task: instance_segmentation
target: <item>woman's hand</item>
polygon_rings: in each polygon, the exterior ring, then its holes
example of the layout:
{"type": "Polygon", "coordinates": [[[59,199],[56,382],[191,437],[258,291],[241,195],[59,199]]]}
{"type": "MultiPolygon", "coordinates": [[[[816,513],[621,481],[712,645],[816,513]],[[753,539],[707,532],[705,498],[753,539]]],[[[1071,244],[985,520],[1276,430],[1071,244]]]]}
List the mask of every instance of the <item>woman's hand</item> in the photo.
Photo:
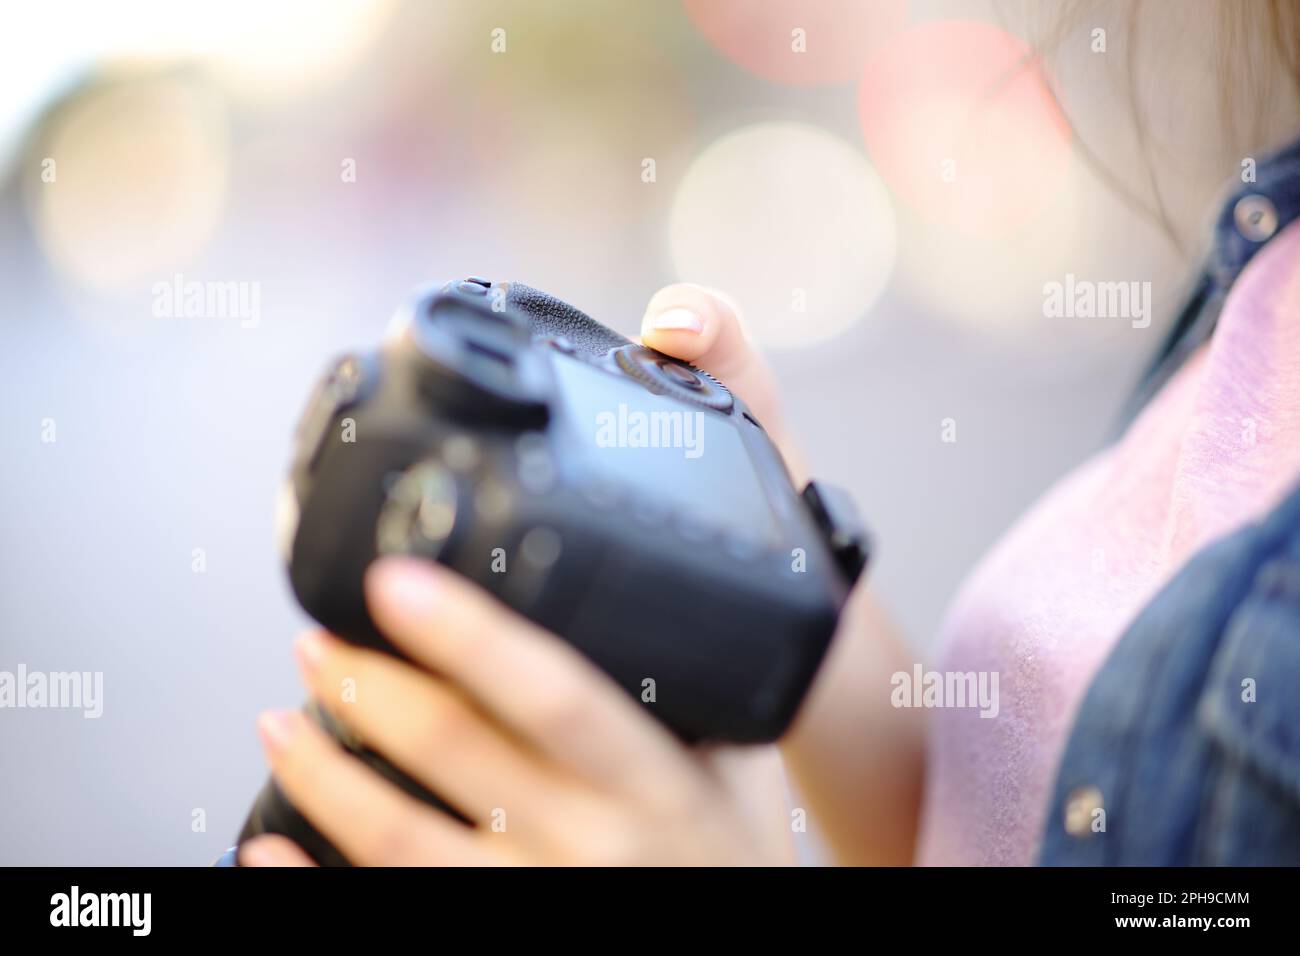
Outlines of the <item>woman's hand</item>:
{"type": "MultiPolygon", "coordinates": [[[[258,724],[273,773],[290,800],[350,861],[369,865],[602,864],[772,864],[793,862],[791,830],[779,761],[772,747],[693,752],[675,740],[641,705],[560,639],[538,628],[449,570],[413,559],[386,559],[372,566],[366,581],[369,606],[382,631],[415,663],[355,647],[321,633],[306,634],[297,647],[302,674],[313,697],[375,750],[460,810],[475,826],[469,826],[405,794],[347,753],[299,712],[265,714],[258,724]]],[[[242,847],[244,865],[311,865],[308,856],[284,837],[262,835],[242,847]]]]}
{"type": "Polygon", "coordinates": [[[727,388],[742,399],[779,448],[797,484],[801,485],[806,479],[802,461],[785,427],[772,375],[762,357],[749,343],[735,302],[722,291],[694,284],[677,284],[663,288],[651,298],[642,321],[641,339],[644,344],[670,355],[693,363],[721,380],[727,388]]]}
{"type": "MultiPolygon", "coordinates": [[[[891,674],[911,671],[915,656],[906,648],[865,587],[857,587],[847,608],[831,650],[790,732],[782,741],[782,750],[802,800],[806,800],[838,861],[857,864],[906,864],[912,861],[923,774],[924,732],[922,710],[893,708],[889,695],[891,674]]],[[[642,325],[642,338],[646,345],[693,362],[716,376],[744,400],[780,448],[797,486],[808,476],[782,419],[772,378],[764,362],[745,337],[738,309],[728,295],[701,286],[676,284],[653,296],[642,325]]]]}
{"type": "MultiPolygon", "coordinates": [[[[793,863],[790,817],[781,767],[774,748],[725,748],[706,753],[682,747],[634,701],[563,642],[514,615],[466,582],[427,563],[384,563],[367,580],[375,620],[416,666],[316,635],[299,650],[312,694],[369,743],[474,820],[473,829],[397,791],[294,712],[264,717],[262,729],[273,771],[297,807],[351,859],[364,863],[793,863]]],[[[888,706],[889,674],[911,666],[863,588],[859,588],[826,663],[783,748],[837,858],[854,863],[910,863],[920,788],[922,735],[914,712],[888,706]]],[[[797,484],[805,480],[803,465],[784,428],[769,370],[747,341],[736,308],[726,295],[701,286],[674,285],[657,292],[644,313],[642,342],[709,370],[745,401],[780,448],[797,484]]],[[[307,865],[308,857],[282,836],[262,836],[243,846],[240,861],[251,865],[307,865]]]]}

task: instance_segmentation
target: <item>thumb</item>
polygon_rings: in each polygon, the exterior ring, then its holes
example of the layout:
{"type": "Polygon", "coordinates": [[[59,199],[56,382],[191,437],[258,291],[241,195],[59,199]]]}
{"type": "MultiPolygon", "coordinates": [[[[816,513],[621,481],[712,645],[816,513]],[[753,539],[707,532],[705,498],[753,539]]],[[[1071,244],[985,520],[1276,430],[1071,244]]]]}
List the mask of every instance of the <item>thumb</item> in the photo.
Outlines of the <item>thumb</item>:
{"type": "Polygon", "coordinates": [[[782,451],[791,470],[797,475],[802,472],[801,459],[792,446],[782,422],[774,381],[766,363],[745,335],[739,309],[733,299],[718,290],[694,284],[675,284],[662,289],[651,298],[642,321],[641,340],[647,346],[695,365],[719,379],[727,388],[742,399],[782,451]]]}
{"type": "Polygon", "coordinates": [[[643,344],[698,366],[716,377],[750,406],[766,427],[776,412],[775,388],[769,370],[744,333],[737,306],[732,299],[719,291],[693,284],[677,284],[663,288],[651,298],[642,321],[641,336],[643,344]]]}

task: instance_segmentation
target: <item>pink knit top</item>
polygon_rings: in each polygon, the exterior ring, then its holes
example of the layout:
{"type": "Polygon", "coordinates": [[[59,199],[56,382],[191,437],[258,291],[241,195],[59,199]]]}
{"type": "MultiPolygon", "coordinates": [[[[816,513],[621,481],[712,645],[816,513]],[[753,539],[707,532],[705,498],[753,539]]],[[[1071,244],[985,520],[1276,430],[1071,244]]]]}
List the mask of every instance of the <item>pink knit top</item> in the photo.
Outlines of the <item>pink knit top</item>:
{"type": "Polygon", "coordinates": [[[1300,233],[1295,224],[1259,251],[1232,287],[1212,339],[1198,350],[1134,421],[1121,440],[1060,481],[1008,531],[963,585],[942,628],[936,669],[998,673],[998,716],[982,718],[977,709],[934,709],[931,714],[927,777],[918,862],[925,864],[1030,865],[1036,859],[1055,773],[1082,697],[1097,670],[1135,615],[1199,548],[1267,512],[1300,477],[1300,233]]]}

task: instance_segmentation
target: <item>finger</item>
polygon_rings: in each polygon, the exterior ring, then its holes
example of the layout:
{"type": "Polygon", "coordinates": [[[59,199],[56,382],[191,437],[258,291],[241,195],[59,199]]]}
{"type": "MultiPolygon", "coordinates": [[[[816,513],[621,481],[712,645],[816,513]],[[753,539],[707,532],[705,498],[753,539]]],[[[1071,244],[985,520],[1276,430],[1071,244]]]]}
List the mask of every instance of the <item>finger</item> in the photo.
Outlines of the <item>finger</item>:
{"type": "Polygon", "coordinates": [[[387,558],[371,566],[366,581],[369,606],[379,628],[407,654],[465,689],[479,704],[546,753],[597,786],[654,797],[679,784],[685,775],[698,772],[680,745],[627,694],[567,644],[505,608],[486,593],[444,567],[413,559],[387,558]]]}
{"type": "Polygon", "coordinates": [[[283,711],[263,713],[257,724],[272,771],[287,797],[344,856],[358,865],[475,865],[490,862],[486,848],[475,842],[471,829],[400,791],[340,748],[299,711],[283,711]]]}
{"type": "Polygon", "coordinates": [[[316,700],[363,740],[475,822],[487,822],[499,808],[521,816],[546,816],[561,784],[532,755],[509,739],[505,731],[444,681],[386,654],[354,647],[315,631],[300,637],[295,649],[303,677],[316,700]]]}
{"type": "Polygon", "coordinates": [[[740,397],[782,450],[792,471],[802,473],[800,458],[790,442],[780,414],[773,377],[765,361],[746,336],[739,308],[733,300],[721,291],[695,284],[681,283],[662,288],[651,298],[642,320],[641,337],[643,344],[696,365],[718,378],[727,388],[740,397]]]}
{"type": "Polygon", "coordinates": [[[716,290],[693,284],[677,284],[663,288],[651,298],[642,321],[641,338],[645,345],[698,365],[718,377],[759,413],[772,403],[773,383],[765,362],[746,337],[738,309],[733,300],[716,290]]]}
{"type": "Polygon", "coordinates": [[[267,834],[256,837],[241,846],[238,853],[239,865],[245,867],[308,867],[317,866],[314,860],[287,837],[267,834]]]}
{"type": "Polygon", "coordinates": [[[748,819],[751,837],[762,858],[793,864],[797,861],[792,822],[792,806],[784,768],[778,747],[770,745],[719,745],[701,748],[699,758],[723,784],[722,791],[735,796],[734,812],[748,819]]]}

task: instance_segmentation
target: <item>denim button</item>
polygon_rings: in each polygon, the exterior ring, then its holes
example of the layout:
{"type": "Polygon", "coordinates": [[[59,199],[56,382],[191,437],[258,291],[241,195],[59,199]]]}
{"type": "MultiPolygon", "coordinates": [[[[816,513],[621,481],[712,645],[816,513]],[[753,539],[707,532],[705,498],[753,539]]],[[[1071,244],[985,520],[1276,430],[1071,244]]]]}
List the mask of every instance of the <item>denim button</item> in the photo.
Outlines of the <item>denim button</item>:
{"type": "Polygon", "coordinates": [[[1251,194],[1243,197],[1236,203],[1233,214],[1235,226],[1240,234],[1247,239],[1256,242],[1262,242],[1272,237],[1278,228],[1279,222],[1277,210],[1273,203],[1266,197],[1258,194],[1251,194]]]}
{"type": "Polygon", "coordinates": [[[1090,837],[1097,832],[1104,832],[1104,800],[1101,792],[1096,786],[1082,786],[1071,791],[1066,800],[1064,818],[1064,826],[1067,833],[1074,837],[1082,839],[1090,837]]]}

